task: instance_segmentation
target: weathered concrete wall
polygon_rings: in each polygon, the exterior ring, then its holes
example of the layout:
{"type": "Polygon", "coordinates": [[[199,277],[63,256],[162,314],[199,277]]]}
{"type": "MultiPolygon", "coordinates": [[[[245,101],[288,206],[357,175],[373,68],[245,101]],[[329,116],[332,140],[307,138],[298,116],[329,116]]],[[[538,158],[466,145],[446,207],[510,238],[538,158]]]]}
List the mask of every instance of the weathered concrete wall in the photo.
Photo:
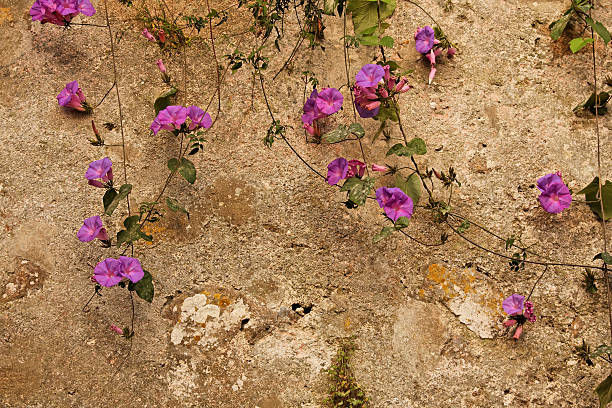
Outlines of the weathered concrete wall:
{"type": "MultiPolygon", "coordinates": [[[[0,294],[8,294],[0,300],[0,405],[10,407],[142,407],[187,406],[210,407],[319,407],[327,389],[325,373],[340,337],[355,335],[358,348],[354,365],[358,381],[366,389],[374,407],[592,407],[597,401],[592,389],[610,371],[606,366],[587,368],[571,354],[582,338],[594,344],[604,342],[608,334],[604,294],[589,295],[581,288],[580,271],[553,267],[533,294],[539,319],[517,344],[502,335],[500,299],[514,292],[527,293],[542,269],[531,267],[517,273],[508,271],[506,262],[482,253],[454,236],[443,248],[424,248],[398,235],[374,245],[370,241],[384,221],[372,202],[366,209],[348,210],[342,204],[344,197],[311,174],[280,141],[269,151],[261,143],[269,119],[257,88],[251,110],[251,82],[247,71],[230,76],[223,86],[222,116],[208,136],[205,151],[195,157],[199,180],[193,186],[176,179],[168,191],[190,209],[191,219],[171,213],[149,230],[155,237],[154,245],[138,245],[135,252],[154,277],[156,296],[151,306],[137,299],[134,345],[123,365],[130,344],[107,329],[110,324],[129,325],[131,301],[121,289],[105,290],[86,314],[80,310],[91,294],[91,267],[108,253],[95,245],[81,244],[75,236],[82,219],[100,213],[100,191],[88,187],[82,178],[88,162],[108,155],[116,164],[117,176],[122,176],[120,147],[92,148],[89,118],[59,109],[55,97],[67,81],[78,80],[90,100],[98,101],[113,81],[106,31],[86,26],[67,30],[28,21],[29,0],[0,0],[0,72],[3,90],[0,105],[0,294]]],[[[587,52],[574,55],[549,39],[547,26],[566,6],[564,1],[452,0],[453,9],[445,12],[442,1],[423,1],[460,47],[455,59],[440,66],[433,85],[426,86],[427,67],[420,62],[411,40],[415,27],[429,23],[428,18],[401,1],[388,29],[398,45],[392,54],[411,70],[414,89],[403,97],[402,116],[411,135],[424,137],[430,149],[422,164],[439,168],[454,165],[463,184],[454,197],[456,208],[505,236],[518,232],[544,256],[583,264],[601,250],[600,227],[588,208],[578,203],[558,217],[544,213],[537,205],[536,177],[559,169],[575,191],[591,181],[596,169],[594,123],[589,117],[575,117],[570,110],[589,94],[590,60],[587,52]]],[[[153,99],[164,90],[154,63],[160,51],[139,36],[140,24],[116,2],[111,0],[114,29],[122,35],[117,50],[124,108],[129,181],[134,185],[132,204],[153,200],[166,176],[166,160],[176,154],[179,143],[168,134],[149,135],[153,99]]],[[[269,95],[277,118],[298,130],[303,88],[297,77],[304,68],[315,72],[324,86],[340,86],[345,80],[341,46],[342,24],[327,19],[326,51],[301,49],[291,75],[281,73],[269,95]]],[[[215,87],[214,63],[205,37],[187,50],[188,104],[205,105],[215,87]]],[[[305,144],[301,130],[288,133],[298,149],[320,170],[335,156],[359,157],[358,147],[345,143],[334,147],[305,144]]],[[[416,213],[409,233],[426,241],[442,232],[423,211],[416,213]]],[[[98,124],[119,121],[113,95],[92,115],[98,124]]],[[[602,119],[603,172],[610,178],[610,117],[602,119]]],[[[288,23],[282,54],[274,57],[270,73],[279,68],[293,46],[295,26],[288,23]]],[[[376,53],[371,48],[351,52],[352,75],[376,53]]],[[[163,56],[171,76],[182,77],[182,55],[176,53],[163,56]]],[[[368,158],[384,156],[386,142],[365,143],[368,158]]],[[[219,56],[232,50],[238,37],[217,42],[219,56]]],[[[234,14],[224,31],[239,32],[245,21],[234,14]]],[[[612,24],[612,10],[606,4],[597,11],[600,20],[612,24]]],[[[610,66],[610,51],[598,49],[604,75],[610,66]]],[[[120,143],[120,132],[103,130],[103,137],[111,144],[120,143]]],[[[119,230],[121,216],[104,219],[112,234],[119,230]]],[[[89,20],[103,24],[102,3],[95,2],[100,12],[89,20]]],[[[192,12],[204,16],[205,5],[198,1],[192,12]]],[[[487,236],[472,232],[473,238],[490,245],[487,236]]],[[[350,119],[349,109],[334,120],[350,119]]],[[[122,204],[116,215],[128,213],[122,204]]]]}

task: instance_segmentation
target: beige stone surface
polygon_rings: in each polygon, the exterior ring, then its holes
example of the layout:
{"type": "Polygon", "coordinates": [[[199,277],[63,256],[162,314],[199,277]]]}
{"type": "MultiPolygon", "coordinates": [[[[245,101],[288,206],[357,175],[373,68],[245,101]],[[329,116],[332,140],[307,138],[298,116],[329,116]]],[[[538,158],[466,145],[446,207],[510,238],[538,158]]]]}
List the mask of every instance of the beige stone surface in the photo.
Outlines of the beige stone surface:
{"type": "MultiPolygon", "coordinates": [[[[308,171],[279,140],[270,150],[261,144],[269,121],[259,89],[252,100],[251,76],[245,70],[229,76],[222,87],[222,113],[207,137],[204,151],[193,157],[199,176],[194,186],[176,178],[167,191],[187,207],[191,217],[170,213],[149,229],[155,243],[136,245],[135,253],[154,277],[156,296],[151,306],[136,298],[133,344],[107,329],[112,323],[122,327],[130,324],[131,304],[125,289],[105,289],[85,313],[82,308],[93,292],[90,267],[111,253],[95,244],[81,244],[75,237],[83,219],[102,212],[100,191],[86,185],[83,175],[89,162],[107,156],[114,160],[117,178],[123,178],[121,147],[91,147],[90,119],[94,119],[107,143],[120,144],[120,131],[103,129],[102,122],[118,123],[118,108],[112,93],[90,118],[58,108],[55,97],[67,82],[77,79],[90,101],[98,101],[114,81],[106,31],[80,25],[68,30],[29,21],[30,0],[0,0],[0,119],[0,407],[320,407],[328,385],[324,371],[330,364],[339,339],[353,334],[358,347],[353,370],[375,407],[592,407],[597,403],[593,388],[608,374],[609,366],[586,367],[571,352],[584,339],[595,345],[606,341],[609,332],[603,284],[595,296],[581,289],[581,269],[551,268],[533,294],[539,321],[529,326],[518,344],[502,332],[500,301],[507,294],[528,292],[542,268],[510,272],[505,261],[486,254],[454,236],[445,247],[429,249],[396,235],[375,245],[370,241],[384,222],[375,203],[353,211],[343,207],[344,196],[308,171]],[[485,337],[471,311],[490,328],[485,337]]],[[[410,135],[424,137],[430,150],[419,162],[438,169],[454,166],[463,185],[455,193],[455,210],[483,222],[504,237],[519,233],[545,257],[586,264],[602,249],[600,225],[585,204],[576,204],[559,216],[548,215],[538,207],[535,179],[558,169],[575,192],[591,181],[596,169],[594,122],[587,116],[575,116],[570,110],[588,96],[591,77],[589,53],[571,55],[565,46],[550,41],[547,25],[564,11],[566,1],[482,0],[425,0],[421,3],[443,26],[460,49],[455,58],[440,65],[433,85],[426,85],[428,67],[420,61],[411,41],[415,27],[430,23],[425,14],[401,1],[388,29],[397,42],[391,56],[409,70],[414,88],[402,98],[402,118],[410,135]]],[[[178,141],[165,132],[154,136],[149,132],[155,97],[165,91],[154,61],[162,56],[171,76],[183,79],[183,56],[180,51],[164,53],[140,37],[141,23],[115,0],[108,0],[117,46],[120,93],[122,97],[132,210],[155,197],[167,175],[166,161],[177,154],[178,141]]],[[[339,87],[345,81],[340,22],[326,17],[326,50],[301,48],[289,70],[267,86],[276,118],[293,127],[287,136],[320,172],[337,155],[358,159],[359,147],[345,143],[333,147],[305,143],[299,118],[303,96],[302,69],[315,72],[322,85],[339,87]]],[[[186,53],[187,92],[178,101],[205,107],[215,87],[215,67],[204,31],[186,53]]],[[[408,233],[433,242],[443,230],[423,209],[415,214],[408,233]]],[[[291,51],[298,31],[290,15],[279,55],[271,46],[270,80],[291,51]]],[[[603,176],[611,179],[610,115],[601,120],[603,176]]],[[[228,24],[217,29],[229,34],[243,31],[249,13],[233,10],[228,24]]],[[[351,50],[351,74],[377,54],[373,48],[351,50]]],[[[384,162],[387,141],[365,142],[366,157],[384,162]]],[[[128,211],[123,203],[112,217],[103,217],[109,232],[115,235],[128,211]]],[[[217,56],[232,52],[242,37],[217,38],[217,56]]],[[[611,69],[610,50],[599,46],[601,77],[611,69]]],[[[612,27],[612,8],[603,1],[597,17],[612,27]]],[[[205,1],[190,2],[185,12],[205,16],[205,1]]],[[[93,1],[100,12],[86,21],[103,24],[103,1],[93,1]]],[[[474,240],[493,246],[487,235],[471,230],[474,240]]],[[[330,121],[351,120],[349,108],[330,121]]],[[[165,0],[179,13],[184,4],[165,0]]],[[[369,136],[377,124],[363,122],[369,136]]],[[[250,34],[240,46],[248,51],[250,34]]]]}

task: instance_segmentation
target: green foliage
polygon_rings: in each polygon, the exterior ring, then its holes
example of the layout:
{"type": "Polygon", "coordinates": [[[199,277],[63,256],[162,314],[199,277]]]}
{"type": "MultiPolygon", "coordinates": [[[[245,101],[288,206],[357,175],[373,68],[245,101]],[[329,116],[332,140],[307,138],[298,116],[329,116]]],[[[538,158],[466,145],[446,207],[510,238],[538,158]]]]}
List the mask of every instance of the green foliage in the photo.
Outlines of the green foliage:
{"type": "Polygon", "coordinates": [[[380,0],[380,10],[377,1],[361,0],[348,0],[347,11],[351,13],[354,29],[356,37],[370,36],[374,35],[378,38],[389,25],[382,22],[394,13],[396,6],[396,0],[380,0]],[[379,27],[379,15],[380,17],[380,30],[379,27]]]}
{"type": "Polygon", "coordinates": [[[328,377],[331,383],[329,390],[329,396],[324,400],[328,406],[336,408],[364,408],[368,406],[368,399],[365,393],[356,381],[353,371],[351,361],[356,348],[352,338],[343,342],[340,346],[330,368],[327,371],[328,377]]]}
{"type": "Polygon", "coordinates": [[[156,206],[159,202],[143,202],[139,207],[139,219],[141,222],[144,218],[146,214],[150,214],[148,217],[148,222],[155,222],[163,217],[163,213],[159,210],[158,210],[156,206]]]}
{"type": "Polygon", "coordinates": [[[124,243],[130,244],[140,239],[151,242],[153,238],[141,231],[141,226],[139,223],[140,219],[140,215],[136,215],[125,218],[123,225],[127,229],[121,230],[117,233],[117,247],[124,243]]]}
{"type": "Polygon", "coordinates": [[[166,204],[169,210],[175,212],[179,211],[185,213],[188,219],[189,219],[190,215],[188,211],[175,199],[167,196],[166,200],[166,204]]]}
{"type": "Polygon", "coordinates": [[[608,180],[601,186],[601,201],[599,197],[599,178],[595,177],[591,183],[576,194],[584,194],[588,205],[595,214],[600,218],[602,218],[607,221],[612,217],[612,183],[608,180]],[[604,213],[602,214],[602,202],[603,200],[603,207],[604,213]]]}
{"type": "Polygon", "coordinates": [[[395,107],[389,106],[381,105],[379,109],[379,113],[373,118],[381,122],[385,122],[386,120],[390,120],[394,122],[398,122],[398,111],[395,107]]]}
{"type": "Polygon", "coordinates": [[[173,101],[172,99],[177,92],[177,88],[173,87],[171,89],[161,95],[156,99],[154,103],[154,107],[156,115],[162,110],[171,105],[173,101]]]}
{"type": "Polygon", "coordinates": [[[562,35],[569,21],[573,14],[566,14],[558,20],[554,21],[549,27],[551,31],[550,30],[550,35],[553,40],[558,40],[562,35]]]}
{"type": "Polygon", "coordinates": [[[405,145],[401,143],[396,144],[390,148],[386,155],[387,156],[394,154],[400,156],[404,156],[423,155],[427,153],[426,145],[423,139],[419,138],[414,138],[405,145]]]}
{"type": "Polygon", "coordinates": [[[120,3],[128,7],[132,7],[133,6],[133,2],[130,0],[119,0],[120,3]]]}
{"type": "Polygon", "coordinates": [[[592,294],[596,293],[598,289],[596,285],[596,280],[595,276],[591,270],[592,269],[586,268],[585,267],[585,271],[583,273],[583,285],[585,289],[587,292],[592,294]]]}
{"type": "Polygon", "coordinates": [[[605,26],[600,22],[598,21],[594,21],[591,17],[587,16],[586,15],[585,20],[590,27],[592,27],[593,31],[599,35],[602,39],[606,45],[610,42],[611,37],[609,32],[605,26]]]}
{"type": "Polygon", "coordinates": [[[573,53],[575,53],[579,51],[587,45],[594,42],[595,41],[591,38],[586,38],[578,37],[580,38],[575,38],[570,41],[569,44],[570,48],[573,53]]]}
{"type": "Polygon", "coordinates": [[[364,205],[366,201],[368,194],[370,194],[375,182],[375,179],[370,177],[361,178],[353,177],[346,180],[340,190],[341,191],[347,191],[349,200],[357,205],[364,205]]]}
{"type": "Polygon", "coordinates": [[[607,252],[603,252],[598,254],[592,259],[595,260],[599,259],[601,260],[606,264],[612,266],[612,256],[607,252]]]}
{"type": "Polygon", "coordinates": [[[187,181],[191,184],[195,183],[196,179],[196,170],[194,164],[189,160],[183,157],[180,161],[174,157],[168,161],[168,168],[172,171],[178,171],[181,176],[187,181]]]}
{"type": "Polygon", "coordinates": [[[346,125],[340,125],[335,129],[323,135],[322,138],[326,141],[331,144],[340,142],[345,140],[351,134],[355,135],[357,138],[361,138],[365,136],[365,131],[362,126],[358,123],[353,123],[347,127],[346,125]]]}
{"type": "Polygon", "coordinates": [[[395,181],[395,186],[399,188],[407,195],[412,199],[414,205],[416,206],[418,203],[422,193],[420,176],[415,172],[405,179],[401,175],[397,174],[395,181]]]}
{"type": "Polygon", "coordinates": [[[380,232],[373,236],[373,243],[376,243],[389,236],[394,232],[396,231],[396,228],[387,226],[388,227],[383,227],[380,232]]]}
{"type": "Polygon", "coordinates": [[[186,27],[196,29],[198,33],[204,28],[208,25],[209,21],[220,20],[215,22],[214,27],[216,27],[226,22],[228,18],[228,14],[226,10],[218,11],[216,9],[212,9],[205,17],[189,16],[185,16],[183,17],[186,22],[186,27]]]}
{"type": "Polygon", "coordinates": [[[464,220],[458,228],[457,226],[457,230],[459,233],[463,233],[466,232],[469,228],[471,224],[470,223],[468,220],[464,220]]]}
{"type": "Polygon", "coordinates": [[[107,190],[103,197],[103,203],[106,215],[112,215],[112,214],[119,204],[121,200],[125,199],[131,191],[133,185],[125,184],[120,187],[118,192],[113,188],[107,190]]]}
{"type": "Polygon", "coordinates": [[[561,37],[569,22],[574,16],[579,15],[584,16],[588,16],[588,12],[592,6],[589,0],[572,0],[571,6],[564,12],[562,17],[557,20],[552,22],[549,26],[551,38],[556,41],[561,37]]]}
{"type": "Polygon", "coordinates": [[[131,280],[128,284],[128,290],[135,291],[138,296],[147,302],[151,303],[154,297],[154,287],[152,281],[152,276],[148,271],[144,270],[144,275],[142,279],[135,283],[131,282],[131,280]]]}
{"type": "Polygon", "coordinates": [[[271,148],[273,143],[277,137],[284,138],[286,131],[286,127],[278,120],[274,120],[268,129],[266,135],[263,140],[266,147],[271,148]]]}
{"type": "Polygon", "coordinates": [[[600,404],[600,408],[605,408],[612,400],[612,374],[599,384],[595,390],[599,398],[600,404]]]}

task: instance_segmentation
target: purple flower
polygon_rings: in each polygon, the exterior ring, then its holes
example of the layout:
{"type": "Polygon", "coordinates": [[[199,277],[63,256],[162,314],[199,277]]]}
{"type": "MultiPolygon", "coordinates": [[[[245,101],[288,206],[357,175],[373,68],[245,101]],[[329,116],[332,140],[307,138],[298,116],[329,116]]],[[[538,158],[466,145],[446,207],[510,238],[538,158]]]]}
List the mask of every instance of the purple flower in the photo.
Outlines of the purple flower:
{"type": "Polygon", "coordinates": [[[84,220],[82,225],[77,234],[77,238],[82,242],[89,242],[97,238],[103,241],[109,240],[109,238],[105,229],[103,226],[101,218],[98,216],[94,216],[84,220]]]}
{"type": "Polygon", "coordinates": [[[563,181],[559,172],[548,174],[538,179],[537,184],[538,188],[541,192],[539,199],[540,203],[544,210],[550,213],[559,213],[566,209],[570,206],[572,199],[569,189],[563,181]]]}
{"type": "Polygon", "coordinates": [[[357,112],[361,118],[371,118],[376,116],[379,112],[379,107],[374,108],[373,110],[369,110],[360,106],[355,102],[357,112]]]}
{"type": "Polygon", "coordinates": [[[430,26],[426,26],[422,28],[418,28],[414,36],[416,45],[416,49],[419,53],[424,54],[428,53],[432,48],[434,44],[435,35],[434,34],[434,30],[430,26]]]}
{"type": "Polygon", "coordinates": [[[110,330],[118,334],[123,335],[123,330],[115,325],[111,325],[110,328],[110,330]]]}
{"type": "Polygon", "coordinates": [[[155,135],[161,129],[169,130],[180,129],[182,125],[187,119],[188,111],[186,107],[180,106],[168,106],[168,107],[160,111],[155,119],[151,125],[151,128],[155,135]],[[161,128],[157,128],[158,124],[161,128]]]}
{"type": "Polygon", "coordinates": [[[187,114],[191,121],[189,126],[189,130],[193,130],[199,127],[210,128],[212,125],[212,120],[209,114],[200,108],[196,106],[190,106],[187,110],[187,114]]]}
{"type": "Polygon", "coordinates": [[[110,258],[106,258],[106,259],[97,264],[94,270],[94,278],[96,282],[103,286],[107,287],[111,287],[115,285],[121,281],[122,277],[120,273],[122,265],[118,260],[110,258]]]}
{"type": "Polygon", "coordinates": [[[312,125],[313,121],[323,117],[326,115],[321,115],[321,113],[317,107],[316,101],[318,96],[318,92],[315,87],[312,92],[310,96],[304,104],[303,109],[304,114],[302,116],[302,122],[306,125],[312,125]]]}
{"type": "Polygon", "coordinates": [[[362,162],[358,160],[352,160],[348,161],[348,171],[346,177],[347,178],[358,176],[359,178],[363,177],[365,170],[365,163],[362,162]]]}
{"type": "Polygon", "coordinates": [[[76,0],[58,0],[60,1],[56,1],[57,7],[56,6],[56,11],[63,16],[69,15],[73,13],[77,13],[76,4],[76,0]]]}
{"type": "Polygon", "coordinates": [[[127,278],[134,283],[139,281],[144,277],[144,272],[138,259],[124,256],[120,256],[119,261],[121,264],[121,268],[119,271],[120,275],[127,278]]]}
{"type": "Polygon", "coordinates": [[[348,161],[344,158],[337,158],[328,164],[328,168],[327,181],[329,185],[335,185],[341,180],[347,177],[348,169],[348,161]]]}
{"type": "Polygon", "coordinates": [[[384,172],[388,171],[388,168],[386,166],[382,165],[372,164],[372,170],[378,172],[384,172]]]}
{"type": "Polygon", "coordinates": [[[378,114],[380,105],[379,97],[376,93],[376,88],[372,87],[362,87],[358,85],[354,86],[355,105],[357,110],[361,118],[370,118],[375,116],[378,114]]]}
{"type": "Polygon", "coordinates": [[[166,68],[163,63],[162,59],[158,59],[156,62],[157,66],[161,73],[165,73],[167,72],[166,68]]]}
{"type": "Polygon", "coordinates": [[[113,180],[112,167],[112,161],[107,157],[102,159],[91,162],[85,174],[85,178],[89,180],[89,184],[100,188],[104,187],[102,182],[107,183],[113,180]],[[98,179],[102,179],[101,183],[98,179]]]}
{"type": "Polygon", "coordinates": [[[363,87],[377,87],[379,82],[383,77],[385,73],[384,69],[380,65],[374,64],[365,64],[356,76],[356,85],[363,87]]]}
{"type": "Polygon", "coordinates": [[[92,16],[96,11],[95,9],[89,0],[78,0],[77,5],[77,10],[83,14],[87,16],[92,16]]]}
{"type": "Polygon", "coordinates": [[[517,315],[522,314],[525,297],[518,294],[514,294],[503,300],[502,305],[504,311],[509,315],[517,315]]]}
{"type": "Polygon", "coordinates": [[[455,54],[456,53],[456,49],[453,47],[449,47],[451,48],[448,48],[447,52],[447,56],[448,58],[452,58],[455,54]]]}
{"type": "Polygon", "coordinates": [[[343,96],[337,89],[333,88],[323,88],[316,98],[316,106],[319,111],[326,115],[330,115],[340,110],[343,102],[343,96]]]}
{"type": "Polygon", "coordinates": [[[393,188],[381,187],[376,190],[376,198],[380,206],[391,220],[395,222],[398,218],[403,217],[411,218],[413,211],[413,200],[408,196],[399,188],[393,188]]]}
{"type": "Polygon", "coordinates": [[[60,106],[69,107],[73,108],[79,111],[86,111],[90,109],[87,104],[86,99],[77,81],[73,81],[67,84],[66,84],[65,88],[61,91],[57,97],[58,102],[60,106]]]}

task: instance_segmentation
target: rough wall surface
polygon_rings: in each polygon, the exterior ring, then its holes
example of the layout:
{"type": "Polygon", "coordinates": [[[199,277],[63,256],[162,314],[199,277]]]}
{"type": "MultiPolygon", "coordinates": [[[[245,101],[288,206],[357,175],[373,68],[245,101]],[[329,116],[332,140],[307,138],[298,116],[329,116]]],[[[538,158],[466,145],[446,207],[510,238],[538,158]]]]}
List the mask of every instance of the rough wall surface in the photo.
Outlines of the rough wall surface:
{"type": "MultiPolygon", "coordinates": [[[[322,407],[327,387],[326,373],[340,338],[354,334],[358,349],[354,363],[355,375],[376,407],[592,407],[597,403],[593,388],[608,374],[608,366],[585,367],[571,352],[584,338],[595,345],[606,341],[608,330],[605,294],[588,295],[581,286],[580,269],[551,268],[533,295],[539,319],[517,344],[502,333],[500,299],[514,292],[527,293],[542,269],[534,267],[510,273],[506,261],[485,254],[455,236],[442,248],[426,248],[398,235],[373,245],[370,240],[383,223],[379,207],[346,210],[343,196],[309,172],[281,142],[266,150],[261,141],[269,122],[261,95],[245,71],[228,77],[222,88],[222,114],[207,138],[204,152],[194,157],[199,179],[193,186],[176,179],[168,191],[188,207],[192,217],[169,213],[151,228],[154,245],[137,244],[136,253],[154,277],[156,296],[151,306],[135,299],[135,335],[132,346],[107,329],[110,324],[129,325],[131,299],[120,289],[104,290],[86,313],[81,310],[92,292],[91,267],[108,253],[97,245],[80,243],[75,235],[83,219],[102,212],[99,191],[86,185],[83,176],[87,163],[108,155],[116,163],[117,177],[123,177],[121,147],[95,148],[86,141],[91,135],[89,118],[60,109],[55,98],[66,82],[78,80],[90,100],[99,100],[114,81],[106,31],[82,25],[69,30],[28,21],[29,0],[0,0],[0,77],[2,82],[0,146],[0,405],[8,407],[322,407]]],[[[402,117],[411,135],[424,137],[430,150],[421,163],[438,168],[454,165],[463,184],[454,197],[456,210],[481,221],[505,237],[518,232],[545,257],[586,264],[602,247],[600,226],[586,205],[574,205],[561,215],[551,216],[538,207],[535,178],[559,169],[575,192],[589,182],[596,171],[594,121],[570,111],[587,96],[591,77],[589,53],[571,54],[566,47],[550,41],[547,27],[566,7],[565,1],[483,0],[427,0],[422,3],[460,47],[456,58],[440,66],[433,85],[425,85],[428,68],[420,62],[411,40],[415,27],[430,22],[411,5],[400,1],[389,30],[397,45],[392,56],[413,72],[414,89],[402,98],[402,117]]],[[[150,135],[154,98],[165,90],[155,66],[160,51],[140,37],[141,23],[116,1],[109,1],[114,30],[121,36],[117,49],[120,91],[124,108],[129,181],[133,184],[132,203],[152,201],[166,177],[166,161],[178,151],[178,141],[168,134],[150,135]]],[[[298,74],[306,68],[316,73],[323,86],[340,86],[345,80],[341,41],[342,23],[328,18],[325,51],[302,48],[295,63],[268,88],[276,117],[298,130],[303,88],[298,74]]],[[[215,68],[205,34],[187,50],[187,104],[206,105],[215,87],[215,68]]],[[[289,138],[320,171],[337,155],[359,158],[358,145],[324,146],[304,143],[302,131],[289,131],[289,138]]],[[[442,231],[425,212],[416,212],[409,234],[424,240],[435,240],[442,231]]],[[[601,120],[603,176],[611,177],[611,118],[601,120]]],[[[112,95],[92,115],[96,123],[118,122],[118,108],[112,95]]],[[[291,51],[296,32],[295,23],[288,23],[281,55],[274,56],[270,72],[277,71],[291,51]]],[[[351,51],[352,76],[376,54],[371,47],[351,51]]],[[[183,56],[178,51],[163,57],[171,75],[182,78],[183,56]]],[[[246,13],[236,12],[222,29],[230,34],[244,29],[246,13]]],[[[387,142],[365,143],[367,157],[383,157],[387,142]]],[[[232,51],[240,37],[218,40],[218,55],[232,51]]],[[[610,50],[599,47],[601,73],[610,72],[610,50]]],[[[603,3],[597,18],[612,25],[612,8],[603,3]]],[[[190,2],[186,12],[205,16],[205,3],[190,2]]],[[[118,129],[102,132],[110,144],[121,143],[118,129]]],[[[103,2],[93,2],[100,12],[88,20],[103,24],[103,2]]],[[[121,217],[106,218],[110,232],[118,231],[121,217]]],[[[488,236],[473,231],[473,238],[489,245],[488,236]]],[[[376,124],[364,122],[368,134],[376,130],[376,124]]],[[[334,120],[350,119],[348,108],[334,120]]],[[[124,204],[116,214],[127,215],[124,204]]]]}

